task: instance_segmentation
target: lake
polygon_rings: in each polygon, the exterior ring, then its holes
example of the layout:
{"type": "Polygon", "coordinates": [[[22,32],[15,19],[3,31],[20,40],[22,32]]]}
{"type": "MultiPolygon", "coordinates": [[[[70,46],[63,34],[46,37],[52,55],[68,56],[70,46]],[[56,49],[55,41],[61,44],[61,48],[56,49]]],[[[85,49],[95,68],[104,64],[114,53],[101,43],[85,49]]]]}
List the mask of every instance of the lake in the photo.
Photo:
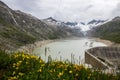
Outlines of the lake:
{"type": "Polygon", "coordinates": [[[85,38],[80,38],[78,39],[73,39],[61,40],[54,42],[48,44],[41,47],[39,47],[34,50],[34,54],[38,56],[41,56],[42,59],[46,61],[48,60],[48,56],[49,56],[53,57],[51,58],[55,60],[59,60],[63,61],[68,60],[72,62],[71,60],[74,60],[74,63],[84,63],[84,58],[85,50],[95,47],[104,46],[108,46],[105,44],[100,42],[96,42],[95,39],[85,38]]]}

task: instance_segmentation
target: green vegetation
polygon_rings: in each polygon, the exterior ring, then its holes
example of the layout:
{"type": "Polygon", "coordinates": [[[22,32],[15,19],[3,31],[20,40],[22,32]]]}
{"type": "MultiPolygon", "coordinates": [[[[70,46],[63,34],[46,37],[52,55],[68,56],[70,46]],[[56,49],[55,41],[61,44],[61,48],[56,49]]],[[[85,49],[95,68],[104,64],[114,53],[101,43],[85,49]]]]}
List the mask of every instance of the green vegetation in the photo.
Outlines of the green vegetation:
{"type": "Polygon", "coordinates": [[[93,70],[88,68],[86,68],[82,65],[72,64],[68,62],[54,61],[50,61],[46,63],[39,57],[33,55],[27,54],[26,54],[23,52],[7,54],[5,51],[0,50],[0,72],[0,80],[102,80],[120,80],[120,77],[117,75],[115,76],[111,74],[106,74],[101,71],[97,70],[93,70]]]}
{"type": "Polygon", "coordinates": [[[120,32],[120,21],[118,20],[115,21],[111,21],[98,27],[97,27],[93,30],[96,32],[92,34],[103,39],[106,39],[112,41],[116,43],[120,43],[120,34],[119,36],[120,32]]]}
{"type": "MultiPolygon", "coordinates": [[[[28,35],[25,32],[21,31],[20,30],[14,27],[14,25],[11,24],[8,24],[7,21],[6,24],[5,23],[3,23],[4,21],[2,22],[3,26],[6,26],[0,30],[0,35],[5,38],[12,39],[12,40],[15,40],[18,41],[18,43],[21,43],[21,44],[28,44],[28,43],[33,43],[35,41],[35,38],[33,36],[28,35]]],[[[1,23],[1,22],[0,23],[1,23]]]]}
{"type": "Polygon", "coordinates": [[[105,39],[112,41],[116,43],[120,43],[120,32],[111,32],[113,33],[109,33],[107,36],[107,34],[100,38],[105,39]]]}
{"type": "Polygon", "coordinates": [[[6,22],[4,19],[0,18],[0,27],[1,25],[0,32],[0,38],[4,40],[2,41],[0,40],[1,47],[0,45],[0,47],[7,48],[3,45],[1,45],[5,43],[5,45],[8,45],[15,44],[11,46],[14,46],[16,48],[18,48],[20,46],[24,46],[26,44],[34,43],[36,40],[36,38],[30,35],[29,35],[25,32],[20,29],[18,29],[20,28],[16,26],[11,23],[6,22]],[[3,41],[8,41],[6,43],[3,41]]]}
{"type": "Polygon", "coordinates": [[[48,38],[51,39],[57,39],[58,38],[57,35],[49,34],[48,38]]]}

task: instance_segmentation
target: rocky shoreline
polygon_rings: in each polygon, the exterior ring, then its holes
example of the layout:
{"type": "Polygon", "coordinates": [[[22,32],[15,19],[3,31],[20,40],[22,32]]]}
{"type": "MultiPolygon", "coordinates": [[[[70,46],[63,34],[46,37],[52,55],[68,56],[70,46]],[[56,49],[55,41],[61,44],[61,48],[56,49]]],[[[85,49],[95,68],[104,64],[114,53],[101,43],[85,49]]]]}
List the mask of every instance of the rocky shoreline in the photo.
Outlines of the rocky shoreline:
{"type": "Polygon", "coordinates": [[[72,38],[68,37],[64,39],[60,39],[48,40],[38,41],[32,44],[28,44],[24,46],[22,46],[15,51],[30,53],[31,55],[36,47],[37,48],[47,44],[53,42],[61,40],[70,39],[80,39],[77,37],[70,37],[72,38]]]}
{"type": "Polygon", "coordinates": [[[101,38],[96,38],[94,39],[98,42],[101,42],[107,45],[108,46],[112,46],[117,45],[115,43],[108,40],[100,39],[101,38]]]}
{"type": "MultiPolygon", "coordinates": [[[[32,44],[28,44],[28,45],[23,46],[18,49],[16,51],[23,51],[23,52],[32,53],[36,47],[37,48],[52,42],[54,42],[62,39],[55,39],[55,40],[43,40],[43,41],[38,41],[32,44]]],[[[107,45],[107,46],[120,46],[120,44],[117,44],[108,40],[104,40],[99,38],[94,38],[96,42],[101,42],[107,45]]],[[[79,39],[79,38],[73,37],[73,39],[79,39]]],[[[67,38],[67,39],[71,39],[71,38],[67,38]]],[[[63,39],[62,40],[63,40],[63,39]]]]}

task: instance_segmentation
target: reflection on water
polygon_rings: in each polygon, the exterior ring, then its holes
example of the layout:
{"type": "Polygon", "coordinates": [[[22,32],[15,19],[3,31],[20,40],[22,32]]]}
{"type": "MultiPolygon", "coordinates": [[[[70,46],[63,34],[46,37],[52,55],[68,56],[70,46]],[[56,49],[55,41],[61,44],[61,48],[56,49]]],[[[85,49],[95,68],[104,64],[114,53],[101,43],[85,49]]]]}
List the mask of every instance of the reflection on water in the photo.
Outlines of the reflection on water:
{"type": "Polygon", "coordinates": [[[98,42],[97,43],[94,39],[82,38],[81,39],[65,40],[55,42],[47,44],[47,45],[40,47],[34,50],[34,53],[38,56],[42,56],[40,57],[46,61],[49,55],[50,57],[51,55],[52,59],[57,60],[63,60],[61,61],[68,60],[72,62],[72,63],[83,63],[84,61],[84,54],[85,50],[93,47],[103,46],[107,46],[105,44],[98,42]],[[75,61],[73,62],[71,61],[75,61]]]}

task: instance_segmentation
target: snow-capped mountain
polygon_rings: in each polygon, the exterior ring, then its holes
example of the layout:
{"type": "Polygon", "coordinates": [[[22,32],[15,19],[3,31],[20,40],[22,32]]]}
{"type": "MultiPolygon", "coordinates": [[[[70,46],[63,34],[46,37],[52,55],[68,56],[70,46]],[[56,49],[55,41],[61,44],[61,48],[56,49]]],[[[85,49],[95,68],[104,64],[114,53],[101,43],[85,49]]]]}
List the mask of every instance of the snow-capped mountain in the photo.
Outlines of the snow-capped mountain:
{"type": "Polygon", "coordinates": [[[74,28],[81,29],[81,31],[85,31],[89,30],[94,27],[101,25],[107,22],[109,20],[96,20],[94,19],[88,22],[89,23],[79,22],[65,22],[57,20],[51,17],[48,18],[43,20],[46,22],[53,25],[67,26],[69,26],[67,27],[74,28]]]}
{"type": "Polygon", "coordinates": [[[94,25],[92,26],[96,25],[94,26],[102,24],[108,20],[96,20],[94,19],[90,21],[86,24],[90,25],[94,25]]]}
{"type": "Polygon", "coordinates": [[[66,22],[65,24],[72,27],[73,26],[75,26],[79,23],[75,22],[66,22]]]}
{"type": "Polygon", "coordinates": [[[51,17],[48,18],[44,20],[47,20],[45,21],[52,22],[57,22],[57,20],[56,20],[51,17]]]}
{"type": "Polygon", "coordinates": [[[64,29],[70,32],[74,35],[79,36],[84,36],[82,32],[81,33],[81,28],[76,26],[79,24],[76,22],[65,22],[58,20],[55,19],[51,17],[41,20],[47,24],[52,25],[54,27],[55,26],[62,30],[63,32],[64,29]]]}
{"type": "Polygon", "coordinates": [[[48,24],[54,25],[58,25],[65,26],[66,24],[64,22],[57,20],[52,17],[48,17],[50,18],[43,19],[44,22],[48,24]]]}
{"type": "Polygon", "coordinates": [[[91,29],[93,28],[101,25],[104,24],[110,20],[99,20],[101,19],[97,20],[94,19],[90,21],[86,24],[90,27],[88,28],[91,29]]]}
{"type": "Polygon", "coordinates": [[[120,16],[118,16],[113,19],[111,20],[114,21],[119,21],[120,20],[120,16]]]}

